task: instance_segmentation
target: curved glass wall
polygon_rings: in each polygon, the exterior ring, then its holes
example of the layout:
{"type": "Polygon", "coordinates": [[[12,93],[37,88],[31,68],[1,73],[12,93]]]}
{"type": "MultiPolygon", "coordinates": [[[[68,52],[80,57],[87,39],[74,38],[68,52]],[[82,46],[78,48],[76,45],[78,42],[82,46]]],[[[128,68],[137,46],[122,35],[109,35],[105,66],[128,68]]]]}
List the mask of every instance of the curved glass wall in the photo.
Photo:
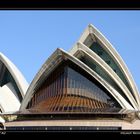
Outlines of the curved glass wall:
{"type": "Polygon", "coordinates": [[[114,98],[110,96],[110,95],[102,85],[101,85],[92,77],[86,73],[76,65],[69,61],[66,63],[61,65],[53,72],[50,75],[42,85],[34,94],[27,107],[27,109],[35,109],[39,110],[43,112],[92,112],[96,109],[115,108],[121,108],[114,98]]]}
{"type": "Polygon", "coordinates": [[[84,56],[77,58],[88,66],[93,70],[106,81],[120,93],[121,93],[122,96],[133,106],[127,97],[121,89],[116,83],[108,74],[104,69],[103,71],[103,68],[98,64],[94,61],[91,61],[91,58],[89,56],[85,55],[84,56]]]}
{"type": "Polygon", "coordinates": [[[91,46],[89,48],[93,51],[107,63],[113,70],[120,78],[128,88],[130,91],[131,93],[132,91],[124,75],[116,63],[108,53],[100,44],[101,43],[95,42],[93,42],[91,46]]]}

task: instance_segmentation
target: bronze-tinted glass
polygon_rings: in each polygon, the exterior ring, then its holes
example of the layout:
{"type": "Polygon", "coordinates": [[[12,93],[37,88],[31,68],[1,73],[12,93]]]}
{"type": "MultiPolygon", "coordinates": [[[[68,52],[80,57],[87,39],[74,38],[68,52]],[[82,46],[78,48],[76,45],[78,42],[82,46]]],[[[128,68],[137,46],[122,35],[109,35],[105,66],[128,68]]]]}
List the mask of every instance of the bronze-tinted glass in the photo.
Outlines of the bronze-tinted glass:
{"type": "Polygon", "coordinates": [[[119,104],[118,104],[114,98],[110,96],[108,92],[92,77],[92,78],[87,74],[79,67],[72,63],[72,62],[68,61],[56,68],[45,81],[42,85],[34,94],[34,95],[29,103],[27,108],[30,109],[35,109],[39,110],[43,112],[92,112],[96,109],[113,108],[120,108],[119,104]]]}

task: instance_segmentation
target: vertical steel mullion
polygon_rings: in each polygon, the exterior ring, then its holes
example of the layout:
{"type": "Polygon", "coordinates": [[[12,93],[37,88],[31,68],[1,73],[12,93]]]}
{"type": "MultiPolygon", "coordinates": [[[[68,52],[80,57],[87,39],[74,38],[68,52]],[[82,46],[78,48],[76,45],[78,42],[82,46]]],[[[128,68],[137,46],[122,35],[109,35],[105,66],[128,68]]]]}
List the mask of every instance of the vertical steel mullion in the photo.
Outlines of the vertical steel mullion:
{"type": "Polygon", "coordinates": [[[56,76],[57,72],[52,76],[54,76],[53,81],[54,87],[53,85],[54,91],[53,89],[54,95],[54,100],[53,107],[53,111],[55,111],[57,99],[57,94],[55,90],[56,84],[56,76]]]}
{"type": "MultiPolygon", "coordinates": [[[[86,109],[86,81],[84,79],[84,105],[86,109]]],[[[85,109],[84,110],[85,112],[85,109]]]]}
{"type": "MultiPolygon", "coordinates": [[[[63,70],[65,68],[61,68],[59,72],[58,78],[59,76],[58,82],[58,86],[57,86],[59,90],[59,91],[58,95],[59,93],[58,98],[58,104],[57,102],[58,106],[58,112],[62,106],[62,100],[63,94],[60,92],[62,92],[61,83],[62,76],[63,70]]],[[[61,109],[61,111],[62,111],[62,110],[61,109]]]]}
{"type": "Polygon", "coordinates": [[[55,79],[57,72],[55,72],[52,77],[53,87],[53,100],[52,107],[52,111],[55,111],[57,99],[57,94],[56,96],[55,89],[56,79],[55,79]]]}
{"type": "Polygon", "coordinates": [[[80,83],[79,88],[80,101],[80,112],[82,112],[82,105],[81,107],[82,103],[82,79],[80,79],[79,85],[80,83]]]}
{"type": "Polygon", "coordinates": [[[60,85],[61,79],[60,81],[61,77],[61,72],[60,72],[57,79],[57,93],[59,98],[58,99],[57,105],[58,107],[58,111],[60,111],[60,108],[61,104],[60,106],[61,102],[61,93],[60,89],[61,91],[60,85]]]}
{"type": "MultiPolygon", "coordinates": [[[[74,85],[73,90],[74,91],[71,101],[72,99],[72,111],[73,109],[73,108],[77,107],[75,106],[75,102],[74,102],[76,99],[76,92],[75,79],[76,78],[72,77],[73,83],[73,87],[74,85]]],[[[75,75],[74,74],[74,76],[75,76],[75,75]]]]}
{"type": "Polygon", "coordinates": [[[88,97],[88,108],[91,109],[90,100],[88,97]]]}
{"type": "Polygon", "coordinates": [[[73,81],[71,77],[69,77],[69,81],[70,93],[70,97],[69,95],[70,99],[70,104],[69,105],[71,109],[72,112],[73,110],[73,81]]]}
{"type": "Polygon", "coordinates": [[[80,83],[79,76],[78,74],[77,79],[77,106],[79,109],[80,100],[79,96],[80,98],[79,89],[80,84],[78,83],[80,83]]]}
{"type": "Polygon", "coordinates": [[[63,104],[63,109],[62,109],[64,112],[65,102],[64,104],[65,99],[64,88],[64,72],[63,72],[61,81],[62,91],[63,104]]]}
{"type": "Polygon", "coordinates": [[[81,79],[80,82],[80,91],[81,103],[80,101],[81,112],[83,112],[83,79],[81,79]]]}
{"type": "MultiPolygon", "coordinates": [[[[50,97],[52,101],[53,101],[54,97],[53,99],[53,83],[52,74],[50,78],[51,83],[50,88],[50,97]]],[[[51,113],[52,112],[53,102],[52,103],[51,101],[50,108],[51,113]]]]}
{"type": "MultiPolygon", "coordinates": [[[[55,81],[56,92],[55,90],[56,94],[55,107],[55,112],[57,107],[58,108],[59,108],[59,95],[57,91],[56,93],[57,89],[58,79],[59,76],[58,75],[59,72],[57,72],[56,75],[56,81],[55,79],[56,83],[55,81]]],[[[58,110],[59,109],[57,109],[57,110],[58,110]]]]}
{"type": "MultiPolygon", "coordinates": [[[[64,89],[65,99],[67,100],[67,67],[65,67],[64,72],[64,89]]],[[[66,102],[65,106],[68,108],[68,104],[67,101],[66,102]]],[[[68,111],[68,110],[67,109],[67,111],[68,111]]]]}
{"type": "MultiPolygon", "coordinates": [[[[54,85],[55,83],[55,88],[54,93],[55,91],[55,97],[58,98],[57,87],[57,78],[55,76],[55,81],[54,85]]],[[[54,101],[55,106],[54,107],[54,111],[56,111],[57,105],[57,98],[55,102],[54,101]]]]}
{"type": "Polygon", "coordinates": [[[93,109],[92,99],[90,99],[91,109],[93,109]]]}
{"type": "MultiPolygon", "coordinates": [[[[68,95],[67,94],[68,98],[69,103],[68,101],[68,107],[71,108],[71,90],[72,86],[71,85],[71,81],[70,74],[69,67],[67,67],[67,93],[68,95]]],[[[71,110],[70,110],[68,111],[73,111],[71,110]]]]}

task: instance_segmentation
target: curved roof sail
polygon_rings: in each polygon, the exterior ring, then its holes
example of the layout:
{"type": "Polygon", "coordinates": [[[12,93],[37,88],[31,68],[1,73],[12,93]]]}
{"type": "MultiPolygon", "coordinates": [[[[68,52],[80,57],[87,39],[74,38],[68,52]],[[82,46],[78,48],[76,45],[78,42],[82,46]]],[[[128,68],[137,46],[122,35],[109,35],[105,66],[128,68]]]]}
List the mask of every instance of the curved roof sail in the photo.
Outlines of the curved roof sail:
{"type": "Polygon", "coordinates": [[[89,49],[83,44],[78,43],[77,46],[77,50],[75,54],[73,55],[76,57],[88,66],[93,70],[107,82],[123,96],[125,97],[127,101],[131,104],[132,103],[135,108],[138,108],[137,104],[135,100],[131,94],[130,92],[125,85],[121,80],[109,66],[97,55],[89,49]]]}
{"type": "MultiPolygon", "coordinates": [[[[78,42],[79,42],[85,46],[85,48],[88,48],[101,58],[114,72],[111,73],[115,73],[118,78],[124,83],[121,85],[125,85],[131,94],[136,102],[139,109],[140,109],[140,98],[138,90],[130,72],[129,71],[126,65],[121,57],[108,40],[92,25],[90,24],[83,33],[78,42]]],[[[77,50],[76,45],[70,50],[70,52],[72,55],[75,54],[77,50]]]]}
{"type": "Polygon", "coordinates": [[[21,105],[20,110],[23,110],[27,108],[28,104],[34,95],[34,94],[40,87],[50,74],[50,73],[54,71],[55,68],[59,66],[59,65],[63,60],[67,60],[67,59],[71,61],[93,77],[110,93],[110,97],[111,96],[118,102],[121,107],[125,109],[129,109],[133,110],[134,109],[126,100],[126,99],[113,88],[101,77],[95,72],[90,68],[78,59],[77,58],[73,56],[61,49],[57,49],[48,59],[42,66],[41,68],[36,75],[29,87],[26,94],[24,99],[21,105]]]}
{"type": "MultiPolygon", "coordinates": [[[[44,94],[41,97],[39,92],[38,91],[44,92],[39,88],[41,88],[43,83],[55,70],[63,61],[68,60],[81,69],[86,73],[88,73],[92,78],[96,79],[96,82],[101,84],[103,88],[107,89],[106,90],[109,94],[123,109],[138,110],[140,109],[140,97],[134,81],[128,69],[120,56],[117,52],[109,42],[94,26],[90,25],[89,25],[82,35],[80,39],[79,40],[69,52],[65,52],[65,51],[61,49],[57,49],[46,61],[42,66],[34,78],[28,89],[24,99],[21,105],[20,110],[23,110],[28,108],[29,103],[33,103],[36,98],[35,94],[38,93],[39,99],[37,100],[42,100],[42,97],[43,96],[48,93],[41,93],[44,94]]],[[[82,91],[82,89],[79,90],[82,91]]]]}
{"type": "Polygon", "coordinates": [[[25,94],[28,87],[28,84],[21,73],[16,67],[6,56],[1,53],[0,54],[0,107],[2,111],[3,112],[16,111],[18,110],[23,99],[25,94]]]}

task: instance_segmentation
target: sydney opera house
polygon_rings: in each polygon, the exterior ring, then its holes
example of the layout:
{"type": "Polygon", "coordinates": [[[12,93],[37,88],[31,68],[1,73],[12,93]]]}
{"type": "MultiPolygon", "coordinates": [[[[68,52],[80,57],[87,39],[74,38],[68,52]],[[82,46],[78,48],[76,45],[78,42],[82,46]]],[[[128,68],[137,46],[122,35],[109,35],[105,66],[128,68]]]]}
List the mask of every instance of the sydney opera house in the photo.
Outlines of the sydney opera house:
{"type": "Polygon", "coordinates": [[[0,54],[0,100],[1,122],[6,130],[47,130],[45,131],[53,130],[131,130],[136,130],[140,129],[140,96],[138,90],[131,74],[121,57],[111,44],[91,23],[85,30],[77,42],[70,51],[67,52],[58,48],[46,61],[39,70],[29,86],[20,72],[12,62],[2,54],[0,54]]]}

